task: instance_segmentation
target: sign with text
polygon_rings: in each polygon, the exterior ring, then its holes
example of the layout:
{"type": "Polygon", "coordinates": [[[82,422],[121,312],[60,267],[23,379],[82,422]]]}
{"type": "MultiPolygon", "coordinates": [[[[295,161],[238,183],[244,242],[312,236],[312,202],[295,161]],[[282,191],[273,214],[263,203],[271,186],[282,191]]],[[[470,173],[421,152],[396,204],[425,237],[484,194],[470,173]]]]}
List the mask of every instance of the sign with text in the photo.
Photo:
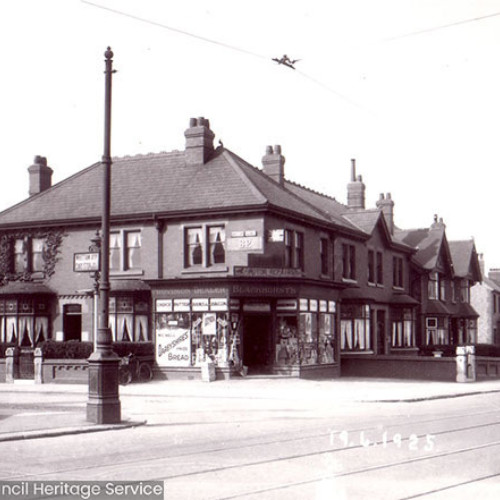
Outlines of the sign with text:
{"type": "Polygon", "coordinates": [[[84,253],[75,253],[73,262],[74,266],[74,272],[95,272],[100,270],[100,261],[98,252],[86,252],[84,253]]]}
{"type": "Polygon", "coordinates": [[[191,352],[190,331],[188,322],[181,317],[177,317],[177,315],[157,314],[156,325],[156,360],[159,366],[190,366],[191,360],[191,352]]]}

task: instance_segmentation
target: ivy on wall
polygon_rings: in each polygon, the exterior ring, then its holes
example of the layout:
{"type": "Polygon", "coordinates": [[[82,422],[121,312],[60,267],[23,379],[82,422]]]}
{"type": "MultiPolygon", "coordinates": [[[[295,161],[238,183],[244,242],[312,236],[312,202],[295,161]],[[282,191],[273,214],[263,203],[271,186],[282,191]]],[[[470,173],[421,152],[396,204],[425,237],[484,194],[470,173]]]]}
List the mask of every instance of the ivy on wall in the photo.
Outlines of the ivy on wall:
{"type": "Polygon", "coordinates": [[[33,277],[33,273],[29,271],[15,273],[14,268],[14,245],[16,240],[21,239],[31,238],[44,239],[42,257],[44,264],[42,272],[45,278],[49,278],[54,274],[56,265],[59,259],[58,255],[65,235],[63,229],[54,229],[50,230],[20,231],[0,234],[0,285],[4,285],[10,281],[32,281],[33,277]]]}

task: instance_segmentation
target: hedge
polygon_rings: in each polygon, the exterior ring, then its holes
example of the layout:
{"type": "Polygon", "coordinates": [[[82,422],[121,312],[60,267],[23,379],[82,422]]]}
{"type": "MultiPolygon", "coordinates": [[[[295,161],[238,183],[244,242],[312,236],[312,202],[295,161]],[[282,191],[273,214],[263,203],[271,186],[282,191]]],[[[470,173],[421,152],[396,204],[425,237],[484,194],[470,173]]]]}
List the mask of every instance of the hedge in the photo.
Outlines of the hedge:
{"type": "MultiPolygon", "coordinates": [[[[38,345],[42,350],[44,359],[87,359],[92,353],[94,349],[92,342],[81,342],[76,340],[72,340],[61,342],[51,340],[47,340],[38,345]]],[[[124,357],[131,353],[140,356],[154,356],[154,344],[147,343],[119,342],[113,344],[113,349],[119,357],[124,357]]]]}

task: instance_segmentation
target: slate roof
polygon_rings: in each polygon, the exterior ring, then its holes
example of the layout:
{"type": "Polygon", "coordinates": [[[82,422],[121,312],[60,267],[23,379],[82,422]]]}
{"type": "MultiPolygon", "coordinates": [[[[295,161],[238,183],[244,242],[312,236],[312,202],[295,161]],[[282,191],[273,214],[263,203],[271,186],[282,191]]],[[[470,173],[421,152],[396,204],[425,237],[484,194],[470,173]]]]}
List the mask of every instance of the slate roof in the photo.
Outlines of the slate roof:
{"type": "MultiPolygon", "coordinates": [[[[204,165],[186,166],[183,152],[175,152],[133,156],[113,159],[112,174],[111,218],[151,216],[155,214],[167,214],[204,212],[214,210],[244,209],[273,207],[313,219],[320,223],[331,224],[333,220],[309,202],[282,186],[258,169],[250,165],[227,149],[217,148],[210,160],[204,165]]],[[[102,193],[102,164],[98,163],[85,169],[42,192],[0,213],[0,226],[52,223],[96,219],[100,217],[102,193]]],[[[334,220],[340,225],[350,228],[349,224],[334,220]]]]}
{"type": "Polygon", "coordinates": [[[473,258],[475,254],[475,245],[473,240],[460,240],[456,241],[449,241],[449,247],[453,262],[455,274],[458,277],[467,277],[472,271],[477,273],[477,269],[472,268],[474,262],[473,258]]]}
{"type": "Polygon", "coordinates": [[[399,229],[395,230],[395,237],[400,241],[412,247],[417,248],[417,251],[413,257],[416,263],[425,269],[430,270],[436,267],[442,246],[445,240],[445,230],[444,226],[439,226],[441,227],[403,230],[399,229]]]}

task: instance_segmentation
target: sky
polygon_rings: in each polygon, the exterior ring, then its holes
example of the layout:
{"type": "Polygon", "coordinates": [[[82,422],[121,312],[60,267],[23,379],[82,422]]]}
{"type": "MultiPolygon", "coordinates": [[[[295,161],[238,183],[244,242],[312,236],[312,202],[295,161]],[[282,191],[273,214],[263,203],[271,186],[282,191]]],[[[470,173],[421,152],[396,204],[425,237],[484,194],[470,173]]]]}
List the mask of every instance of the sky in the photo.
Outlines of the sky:
{"type": "Polygon", "coordinates": [[[170,0],[3,0],[0,5],[0,133],[3,175],[0,185],[0,211],[28,197],[28,169],[36,155],[46,156],[56,183],[100,160],[103,152],[104,86],[104,52],[109,45],[114,53],[112,151],[113,157],[184,149],[184,133],[191,117],[208,117],[218,142],[259,168],[267,145],[282,145],[286,178],[346,203],[352,157],[366,186],[366,206],[372,208],[381,193],[391,193],[395,206],[395,224],[402,228],[430,227],[435,214],[444,219],[449,240],[474,238],[478,253],[484,254],[486,269],[500,267],[500,231],[498,226],[500,171],[500,0],[170,0]],[[295,71],[272,61],[284,54],[298,60],[295,71]]]}

